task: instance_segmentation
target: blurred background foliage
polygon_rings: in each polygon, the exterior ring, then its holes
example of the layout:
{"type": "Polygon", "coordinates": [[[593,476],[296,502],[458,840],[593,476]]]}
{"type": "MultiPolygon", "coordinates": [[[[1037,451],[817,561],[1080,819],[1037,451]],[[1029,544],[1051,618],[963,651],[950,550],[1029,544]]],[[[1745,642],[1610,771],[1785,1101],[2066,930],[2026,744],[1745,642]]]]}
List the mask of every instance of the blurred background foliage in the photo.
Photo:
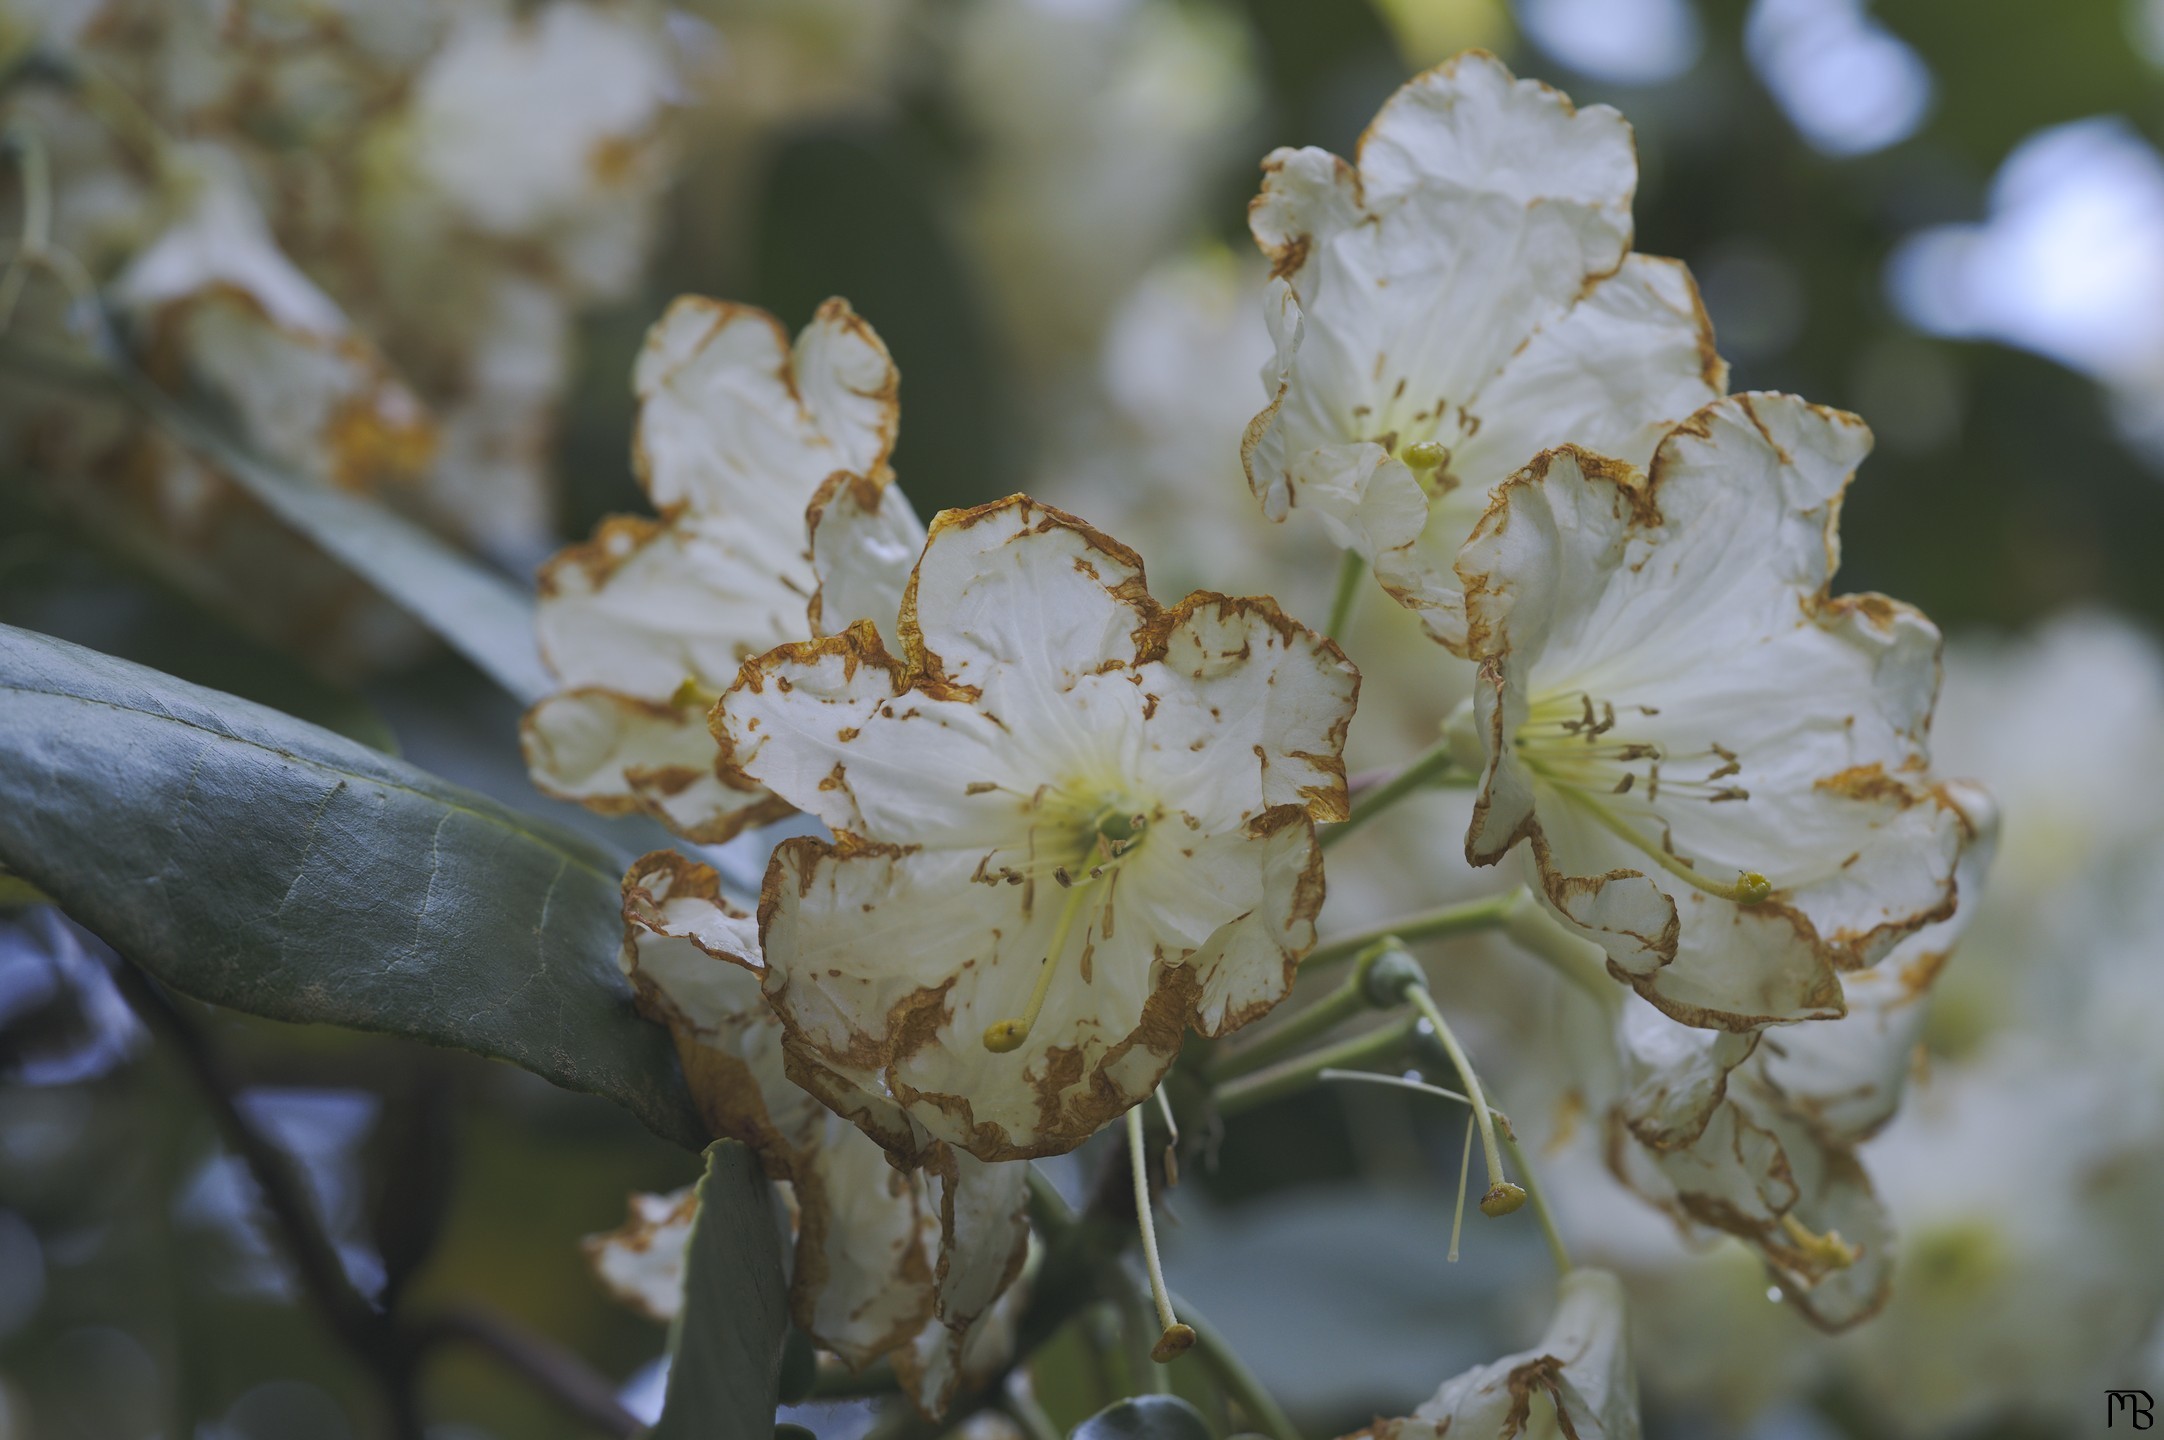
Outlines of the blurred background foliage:
{"type": "MultiPolygon", "coordinates": [[[[719,137],[692,124],[644,274],[626,293],[584,309],[551,461],[559,538],[582,536],[603,514],[644,508],[629,466],[630,366],[645,327],[673,295],[693,290],[762,304],[793,328],[836,293],[874,322],[903,368],[904,422],[896,466],[923,514],[1032,487],[1076,440],[1079,384],[1123,295],[1156,259],[1196,248],[1242,254],[1256,159],[1280,143],[1350,150],[1373,110],[1408,73],[1471,44],[1633,120],[1641,161],[1639,248],[1691,264],[1740,388],[1781,388],[1861,412],[1881,438],[1847,509],[1845,582],[1913,600],[1947,627],[2010,626],[2090,600],[2164,621],[2164,159],[2164,3],[2131,0],[1405,0],[1183,4],[1213,53],[1152,78],[1159,109],[1177,115],[1184,86],[1214,95],[1216,133],[1183,155],[1176,202],[1128,212],[1161,136],[1112,132],[1105,176],[1067,179],[1060,135],[1027,135],[1032,57],[985,59],[1020,95],[954,81],[967,33],[1012,8],[1108,14],[1152,8],[1119,0],[922,0],[882,41],[881,92],[719,137]],[[1044,188],[1101,264],[1003,273],[985,177],[1013,173],[1044,188]],[[2043,158],[2020,185],[2002,167],[2023,153],[2043,158]]],[[[376,1433],[369,1388],[304,1304],[191,1078],[118,999],[96,944],[25,911],[0,927],[0,1437],[338,1440],[376,1433]]],[[[240,1081],[242,1108],[298,1156],[356,1282],[507,1313],[637,1391],[662,1346],[659,1328],[603,1300],[575,1242],[620,1220],[624,1192],[686,1184],[697,1167],[611,1108],[462,1056],[185,1008],[240,1081]]],[[[1508,1287],[1525,1255],[1488,1241],[1452,1270],[1437,1255],[1457,1137],[1389,1094],[1316,1094],[1234,1123],[1175,1208],[1203,1218],[1171,1236],[1175,1282],[1221,1316],[1313,1434],[1352,1428],[1490,1352],[1545,1300],[1508,1287]]],[[[511,742],[516,710],[454,659],[428,654],[356,677],[274,644],[140,564],[135,553],[11,483],[0,533],[0,616],[275,705],[532,808],[511,742]]],[[[454,1349],[427,1377],[427,1405],[444,1440],[588,1434],[480,1355],[454,1349]]],[[[1072,1333],[1039,1362],[1039,1394],[1069,1423],[1099,1404],[1090,1337],[1072,1333]]],[[[1784,1409],[1760,1426],[1763,1437],[1826,1434],[1824,1417],[1784,1409]]],[[[723,39],[757,0],[717,0],[694,9],[723,39]]],[[[1653,1434],[1725,1433],[1687,1408],[1653,1416],[1653,1434]]],[[[1089,55],[1054,52],[1048,73],[1092,86],[1089,55]]],[[[830,1438],[862,1425],[841,1409],[811,1417],[830,1438]]],[[[1145,32],[1135,46],[1193,44],[1145,32]]]]}

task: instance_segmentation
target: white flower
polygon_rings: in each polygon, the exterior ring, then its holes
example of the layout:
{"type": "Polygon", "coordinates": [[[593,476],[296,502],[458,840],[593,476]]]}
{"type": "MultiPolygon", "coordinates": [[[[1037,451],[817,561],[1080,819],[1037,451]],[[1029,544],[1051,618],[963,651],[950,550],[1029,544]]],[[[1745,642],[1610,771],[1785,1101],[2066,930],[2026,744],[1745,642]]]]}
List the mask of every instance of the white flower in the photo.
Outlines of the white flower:
{"type": "Polygon", "coordinates": [[[137,255],[112,286],[117,305],[141,328],[140,344],[157,379],[176,386],[188,380],[205,386],[235,410],[244,440],[263,457],[317,483],[356,489],[413,478],[427,463],[434,445],[433,425],[421,405],[334,302],[280,251],[235,159],[208,144],[179,148],[171,157],[177,212],[171,225],[137,255]]]}
{"type": "Polygon", "coordinates": [[[1379,1421],[1360,1434],[1379,1440],[1443,1440],[1444,1436],[1510,1440],[1523,1436],[1558,1434],[1580,1440],[1634,1440],[1641,1434],[1636,1379],[1629,1348],[1623,1290],[1615,1275],[1605,1270],[1579,1267],[1561,1277],[1557,1311],[1537,1346],[1455,1376],[1408,1418],[1379,1421]]]}
{"type": "Polygon", "coordinates": [[[826,822],[838,838],[784,841],[767,873],[759,915],[771,999],[787,1027],[792,1074],[906,1160],[941,1139],[990,1161],[1065,1151],[1153,1090],[1190,1027],[1218,1035],[1266,1011],[1286,993],[1297,958],[1311,946],[1323,887],[1312,821],[1345,814],[1341,745],[1359,682],[1335,647],[1281,616],[1270,602],[1197,594],[1169,611],[1152,601],[1134,553],[1069,516],[1016,497],[936,519],[900,615],[901,659],[891,655],[868,623],[817,643],[781,647],[748,667],[714,712],[714,728],[733,767],[826,822]]]}
{"type": "Polygon", "coordinates": [[[654,1320],[667,1323],[681,1312],[685,1266],[692,1226],[698,1209],[695,1188],[688,1186],[668,1194],[633,1193],[628,1199],[626,1222],[615,1230],[587,1236],[581,1246],[597,1277],[616,1299],[654,1320]]]}
{"type": "Polygon", "coordinates": [[[644,487],[667,518],[614,517],[541,571],[538,623],[543,654],[566,688],[533,708],[521,729],[529,770],[540,789],[605,812],[646,811],[689,838],[712,843],[790,812],[789,803],[719,768],[705,713],[743,663],[775,646],[862,618],[893,621],[918,527],[887,466],[898,422],[895,369],[877,335],[840,300],[828,300],[794,343],[764,311],[685,296],[650,331],[634,377],[641,404],[634,456],[644,487]],[[820,595],[823,578],[836,587],[831,603],[820,595]]]}
{"type": "MultiPolygon", "coordinates": [[[[987,1317],[1020,1271],[1027,1248],[1025,1167],[985,1163],[936,1145],[918,1172],[897,1171],[881,1148],[789,1080],[785,1072],[781,1027],[762,996],[756,925],[723,901],[716,873],[668,851],[640,860],[624,881],[626,931],[623,964],[643,1013],[669,1026],[701,1112],[714,1132],[750,1144],[770,1177],[787,1185],[797,1218],[791,1306],[798,1328],[857,1368],[891,1354],[927,1414],[943,1411],[961,1370],[965,1349],[1008,1322],[987,1317]]],[[[649,1240],[642,1249],[625,1237],[594,1249],[604,1277],[648,1307],[665,1282],[666,1244],[649,1240]]]]}
{"type": "Polygon", "coordinates": [[[1860,421],[1780,395],[1743,395],[1717,402],[1668,435],[1647,473],[1567,447],[1545,454],[1500,489],[1457,561],[1467,600],[1469,653],[1481,666],[1469,727],[1456,727],[1483,782],[1466,848],[1474,864],[1492,864],[1524,842],[1547,904],[1572,928],[1603,946],[1612,973],[1682,1023],[1736,1029],[1843,1013],[1838,972],[1869,966],[1906,935],[1953,912],[1962,818],[1923,782],[1939,635],[1918,612],[1875,595],[1829,598],[1840,497],[1869,440],[1860,421]]]}
{"type": "Polygon", "coordinates": [[[1495,486],[1541,451],[1567,442],[1643,465],[1668,427],[1723,393],[1726,376],[1693,283],[1680,263],[1629,254],[1636,162],[1628,125],[1606,105],[1574,110],[1566,98],[1473,50],[1406,83],[1380,111],[1362,139],[1355,166],[1316,148],[1274,151],[1250,224],[1280,280],[1266,309],[1277,340],[1269,407],[1252,422],[1244,451],[1249,483],[1274,520],[1299,507],[1315,512],[1336,542],[1368,559],[1383,586],[1453,649],[1464,643],[1463,601],[1449,563],[1495,486]]]}

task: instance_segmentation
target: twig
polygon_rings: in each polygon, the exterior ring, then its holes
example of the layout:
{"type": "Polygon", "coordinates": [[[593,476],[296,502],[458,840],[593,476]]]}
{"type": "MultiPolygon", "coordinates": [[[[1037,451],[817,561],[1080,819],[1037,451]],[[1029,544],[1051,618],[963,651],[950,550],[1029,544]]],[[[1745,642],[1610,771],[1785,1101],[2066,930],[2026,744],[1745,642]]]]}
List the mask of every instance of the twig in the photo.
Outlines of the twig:
{"type": "Polygon", "coordinates": [[[570,1413],[617,1440],[630,1440],[644,1431],[641,1422],[621,1405],[611,1384],[567,1349],[521,1328],[496,1313],[475,1305],[460,1304],[433,1315],[415,1329],[414,1342],[422,1350],[450,1340],[463,1340],[489,1353],[508,1369],[570,1413]]]}

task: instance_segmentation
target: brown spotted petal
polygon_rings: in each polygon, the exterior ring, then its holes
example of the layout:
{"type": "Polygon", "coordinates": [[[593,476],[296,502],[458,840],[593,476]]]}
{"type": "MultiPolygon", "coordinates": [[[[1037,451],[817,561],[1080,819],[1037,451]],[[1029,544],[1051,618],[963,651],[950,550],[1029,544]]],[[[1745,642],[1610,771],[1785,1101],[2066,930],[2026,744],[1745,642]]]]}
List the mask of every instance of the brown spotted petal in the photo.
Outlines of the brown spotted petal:
{"type": "Polygon", "coordinates": [[[668,518],[615,517],[543,566],[536,622],[543,655],[565,688],[531,712],[523,731],[530,772],[541,789],[606,812],[643,810],[690,839],[710,844],[787,814],[791,807],[767,790],[723,769],[706,727],[706,711],[746,660],[817,632],[823,620],[863,606],[891,629],[900,604],[902,576],[873,567],[886,526],[903,525],[912,557],[915,522],[886,465],[896,422],[894,367],[875,334],[840,300],[828,301],[792,345],[772,317],[752,308],[684,296],[651,328],[635,374],[640,408],[636,457],[641,478],[668,518]],[[824,517],[830,561],[817,568],[808,527],[824,517]]]}
{"type": "Polygon", "coordinates": [[[1409,1417],[1379,1422],[1364,1433],[1381,1440],[1514,1439],[1521,1436],[1558,1434],[1581,1440],[1635,1440],[1641,1434],[1636,1377],[1629,1350],[1623,1289],[1612,1272],[1578,1267],[1561,1278],[1555,1316],[1537,1346],[1455,1376],[1409,1417]]]}
{"type": "Polygon", "coordinates": [[[760,993],[760,960],[755,925],[723,900],[716,872],[666,851],[639,861],[625,881],[626,969],[642,1012],[669,1025],[700,1109],[715,1132],[752,1145],[769,1177],[788,1185],[797,1215],[791,1306],[798,1327],[856,1367],[915,1345],[924,1329],[967,1324],[992,1304],[1019,1268],[1028,1237],[1021,1213],[1026,1174],[1017,1166],[986,1167],[939,1152],[932,1174],[897,1171],[880,1147],[787,1078],[781,1028],[760,993]]]}
{"type": "Polygon", "coordinates": [[[1545,454],[1501,488],[1457,561],[1468,600],[1471,654],[1482,666],[1470,717],[1486,766],[1466,849],[1471,862],[1490,865],[1523,841],[1552,911],[1606,951],[1613,970],[1669,1015],[1688,1024],[1737,1030],[1841,1014],[1840,973],[1875,963],[1906,936],[1953,913],[1955,862],[1968,836],[1958,811],[1923,783],[1939,634],[1918,612],[1876,596],[1829,598],[1840,497],[1870,438],[1859,420],[1787,396],[1755,394],[1718,401],[1669,434],[1646,473],[1569,447],[1545,454]]]}
{"type": "Polygon", "coordinates": [[[827,822],[838,839],[786,841],[772,858],[759,913],[771,1000],[788,1030],[792,1074],[909,1163],[942,1141],[989,1161],[1063,1152],[1149,1094],[1190,1028],[1221,1034],[1275,1005],[1312,938],[1323,886],[1312,821],[1345,813],[1341,750],[1358,678],[1338,650],[1261,602],[1200,594],[1167,611],[1152,601],[1135,554],[1063,513],[1017,498],[936,518],[901,611],[899,659],[866,622],[814,643],[781,647],[745,669],[712,718],[729,766],[827,822]],[[985,1037],[1008,1024],[1009,1047],[994,1051],[985,1037]]]}
{"type": "Polygon", "coordinates": [[[1386,591],[1420,615],[1434,637],[1456,649],[1464,643],[1463,597],[1449,562],[1496,485],[1542,450],[1570,442],[1644,464],[1668,426],[1723,393],[1726,376],[1695,288],[1681,264],[1629,255],[1636,163],[1628,125],[1606,105],[1576,109],[1556,90],[1514,77],[1494,56],[1470,51],[1406,83],[1382,108],[1362,138],[1355,164],[1313,148],[1273,152],[1250,224],[1277,277],[1266,310],[1276,344],[1269,407],[1251,423],[1243,452],[1250,484],[1272,519],[1301,507],[1317,515],[1336,542],[1367,558],[1386,591]]]}

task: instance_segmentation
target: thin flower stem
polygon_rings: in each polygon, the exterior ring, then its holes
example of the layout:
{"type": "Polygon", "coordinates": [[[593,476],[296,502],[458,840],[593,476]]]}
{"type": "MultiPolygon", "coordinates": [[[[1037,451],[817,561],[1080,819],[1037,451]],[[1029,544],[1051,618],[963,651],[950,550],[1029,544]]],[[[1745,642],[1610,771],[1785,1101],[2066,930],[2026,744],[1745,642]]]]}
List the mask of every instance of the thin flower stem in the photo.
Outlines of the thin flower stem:
{"type": "Polygon", "coordinates": [[[1322,1081],[1365,1082],[1422,1093],[1468,1105],[1473,1103],[1467,1094],[1403,1076],[1368,1071],[1346,1070],[1331,1068],[1319,1072],[1316,1078],[1322,1081]]]}
{"type": "Polygon", "coordinates": [[[1356,956],[1381,942],[1394,938],[1405,945],[1480,931],[1504,925],[1524,890],[1515,890],[1477,900],[1438,908],[1408,916],[1319,945],[1301,961],[1302,972],[1316,970],[1356,956]]]}
{"type": "Polygon", "coordinates": [[[1150,1355],[1161,1365],[1187,1349],[1196,1337],[1191,1327],[1182,1325],[1173,1309],[1164,1280],[1155,1231],[1145,1147],[1142,1107],[1136,1104],[1126,1111],[1126,1128],[1141,1249],[1158,1320],[1163,1333],[1150,1355]]]}
{"type": "Polygon", "coordinates": [[[1417,1017],[1404,1013],[1385,1025],[1222,1085],[1214,1091],[1218,1114],[1230,1117],[1313,1086],[1324,1070],[1353,1069],[1402,1053],[1417,1026],[1417,1017]]]}
{"type": "Polygon", "coordinates": [[[1502,1138],[1522,1183],[1559,1274],[1568,1276],[1573,1267],[1552,1212],[1519,1143],[1506,1120],[1502,1134],[1502,1138]]]}
{"type": "Polygon", "coordinates": [[[420,1326],[416,1339],[422,1347],[457,1339],[478,1347],[570,1414],[615,1440],[630,1440],[645,1433],[644,1428],[618,1401],[614,1387],[573,1353],[483,1308],[461,1304],[431,1317],[420,1326]]]}
{"type": "Polygon", "coordinates": [[[1361,594],[1368,569],[1367,563],[1357,551],[1347,550],[1342,557],[1337,576],[1326,634],[1332,639],[1342,641],[1345,637],[1361,594]]]}
{"type": "Polygon", "coordinates": [[[1195,1352],[1224,1392],[1241,1407],[1251,1425],[1274,1440],[1303,1440],[1300,1433],[1256,1376],[1244,1365],[1222,1335],[1184,1299],[1172,1297],[1195,1332],[1195,1352]]]}
{"type": "Polygon", "coordinates": [[[1469,1059],[1426,987],[1415,985],[1407,988],[1407,999],[1426,1018],[1457,1069],[1478,1125],[1490,1188],[1480,1203],[1484,1215],[1507,1214],[1521,1203],[1524,1195],[1505,1178],[1493,1114],[1488,1106],[1477,1075],[1469,1059]]]}
{"type": "Polygon", "coordinates": [[[1461,1151],[1461,1160],[1456,1192],[1450,1241],[1446,1257],[1447,1263],[1456,1263],[1459,1259],[1462,1225],[1476,1123],[1475,1117],[1468,1111],[1461,1151]]]}
{"type": "Polygon", "coordinates": [[[1320,831],[1319,843],[1326,848],[1334,845],[1407,796],[1439,782],[1455,765],[1448,738],[1438,741],[1388,779],[1363,792],[1352,806],[1347,820],[1320,831]]]}

